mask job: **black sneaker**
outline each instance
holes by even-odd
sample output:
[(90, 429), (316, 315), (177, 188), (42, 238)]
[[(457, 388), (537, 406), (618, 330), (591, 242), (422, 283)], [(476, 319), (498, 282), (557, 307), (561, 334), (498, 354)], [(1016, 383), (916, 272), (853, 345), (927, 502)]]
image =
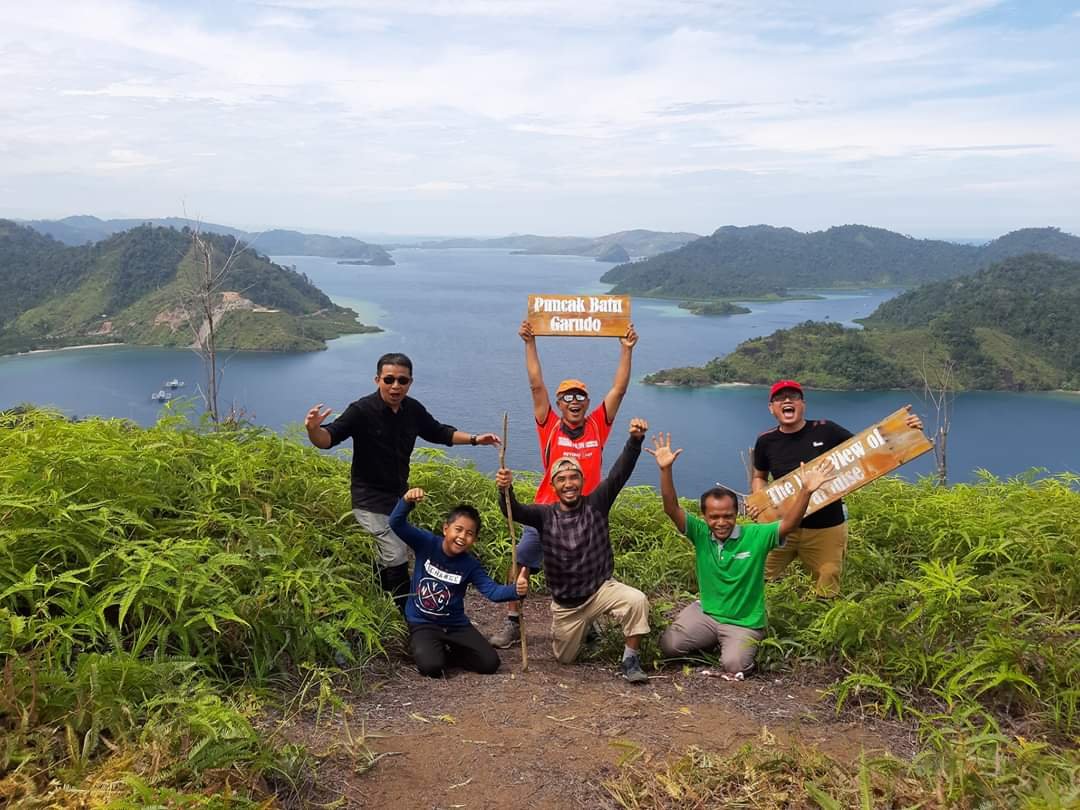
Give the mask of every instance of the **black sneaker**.
[(623, 678), (630, 683), (637, 684), (647, 684), (649, 679), (646, 673), (642, 670), (639, 656), (634, 656), (623, 659), (621, 664), (622, 674)]

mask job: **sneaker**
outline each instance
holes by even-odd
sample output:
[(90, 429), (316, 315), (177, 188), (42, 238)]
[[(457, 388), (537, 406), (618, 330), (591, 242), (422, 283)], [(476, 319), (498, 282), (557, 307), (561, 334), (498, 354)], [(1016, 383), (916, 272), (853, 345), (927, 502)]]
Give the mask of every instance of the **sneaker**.
[(647, 683), (649, 679), (646, 673), (641, 669), (639, 656), (635, 656), (623, 659), (621, 666), (623, 678), (630, 683), (637, 684), (643, 684)]
[(488, 639), (492, 646), (498, 649), (503, 649), (508, 648), (520, 641), (520, 623), (513, 621), (509, 618), (506, 618), (501, 628)]

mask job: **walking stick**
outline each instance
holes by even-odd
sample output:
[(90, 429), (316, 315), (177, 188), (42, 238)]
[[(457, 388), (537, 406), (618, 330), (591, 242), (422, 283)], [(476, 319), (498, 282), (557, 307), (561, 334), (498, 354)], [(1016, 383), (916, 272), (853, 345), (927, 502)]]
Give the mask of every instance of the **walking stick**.
[[(512, 567), (511, 582), (515, 582), (519, 574), (519, 568), (516, 558), (516, 534), (512, 514), (509, 487), (504, 494), (506, 504), (506, 514), (511, 542)], [(522, 672), (528, 671), (528, 660), (526, 630), (524, 611), (524, 603), (519, 600), (519, 624), (522, 659)], [(504, 411), (502, 437), (499, 454), (500, 469), (505, 467), (505, 457), (508, 438), (508, 413)]]

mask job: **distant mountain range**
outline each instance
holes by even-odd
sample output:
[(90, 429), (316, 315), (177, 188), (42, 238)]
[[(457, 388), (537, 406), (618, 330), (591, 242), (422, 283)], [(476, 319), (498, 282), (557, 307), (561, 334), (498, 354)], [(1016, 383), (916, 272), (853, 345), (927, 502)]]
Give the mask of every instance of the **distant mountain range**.
[(137, 219), (115, 219), (103, 220), (93, 216), (79, 215), (56, 220), (32, 220), (21, 223), (68, 245), (83, 245), (98, 242), (114, 234), (147, 224), (179, 230), (187, 227), (205, 232), (231, 236), (251, 244), (261, 253), (269, 255), (304, 255), (355, 260), (359, 263), (375, 265), (393, 265), (394, 261), (386, 250), (379, 246), (349, 237), (340, 237), (302, 233), (297, 231), (277, 229), (255, 233), (217, 224), (176, 217)]
[[(31, 228), (0, 219), (0, 353), (85, 344), (113, 342), (163, 346), (190, 346), (204, 318), (196, 313), (189, 290), (195, 286), (191, 233), (170, 228), (142, 225), (89, 245), (68, 246)], [(253, 250), (241, 251), (214, 303), (221, 322), (217, 330), (218, 346), (223, 349), (281, 350), (311, 350), (325, 348), (325, 341), (341, 334), (381, 330), (358, 323), (354, 311), (336, 305), (304, 276), (276, 264)], [(232, 251), (236, 236), (208, 234), (216, 253), (226, 257)]]
[(700, 239), (700, 235), (684, 232), (665, 232), (637, 229), (617, 232), (598, 237), (555, 237), (526, 234), (487, 239), (461, 238), (422, 242), (416, 247), (436, 249), (475, 248), (505, 249), (514, 253), (534, 255), (568, 255), (594, 257), (602, 261), (622, 261), (626, 257), (650, 257), (679, 248), (694, 240)]
[(848, 329), (832, 323), (809, 322), (741, 343), (733, 352), (702, 367), (672, 368), (645, 377), (648, 383), (694, 386), (736, 382), (766, 385), (777, 379), (796, 379), (808, 386), (837, 389), (922, 388), (924, 370), (932, 381), (947, 362), (953, 366), (957, 388), (977, 390), (1080, 390), (1080, 263), (1044, 254), (1030, 254), (1009, 258), (975, 274), (927, 284), (884, 303), (863, 322), (865, 329)]
[(1054, 228), (1017, 230), (979, 247), (936, 240), (920, 240), (887, 230), (859, 225), (840, 226), (806, 234), (792, 229), (761, 225), (749, 227), (727, 226), (671, 252), (614, 267), (600, 279), (615, 286), (611, 293), (679, 298), (684, 297), (732, 299), (787, 296), (792, 290), (839, 287), (912, 286), (970, 273), (1008, 257), (1031, 252), (1041, 252), (1069, 259), (1080, 259), (1080, 239)]

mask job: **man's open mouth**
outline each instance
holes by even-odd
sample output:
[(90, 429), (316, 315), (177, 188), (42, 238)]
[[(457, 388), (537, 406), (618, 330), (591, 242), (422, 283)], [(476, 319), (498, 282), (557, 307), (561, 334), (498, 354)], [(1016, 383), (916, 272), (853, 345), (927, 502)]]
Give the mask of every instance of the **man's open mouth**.
[(795, 416), (795, 410), (794, 406), (788, 405), (782, 406), (782, 414), (785, 416)]

